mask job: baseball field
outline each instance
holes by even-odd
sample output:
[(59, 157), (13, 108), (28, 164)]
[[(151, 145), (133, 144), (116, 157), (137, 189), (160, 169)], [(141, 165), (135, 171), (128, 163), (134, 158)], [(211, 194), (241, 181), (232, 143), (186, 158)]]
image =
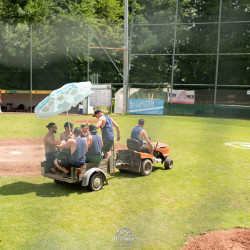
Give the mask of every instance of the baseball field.
[[(44, 160), (43, 136), (48, 132), (46, 126), (49, 122), (55, 122), (58, 127), (57, 139), (63, 130), (63, 125), (67, 118), (64, 114), (47, 119), (39, 119), (33, 114), (1, 114), (0, 119), (0, 202), (1, 206), (0, 215), (0, 249), (112, 249), (129, 246), (138, 249), (179, 249), (191, 238), (212, 231), (228, 230), (238, 228), (246, 229), (250, 227), (249, 212), (249, 200), (250, 194), (249, 183), (250, 145), (249, 120), (178, 116), (144, 116), (145, 122), (145, 129), (153, 141), (167, 143), (170, 148), (170, 155), (174, 162), (173, 170), (164, 170), (162, 163), (155, 164), (152, 174), (144, 177), (133, 173), (121, 173), (117, 171), (108, 177), (109, 183), (100, 192), (89, 192), (80, 186), (74, 185), (58, 185), (40, 175), (40, 162)], [(126, 147), (126, 139), (130, 137), (131, 130), (141, 116), (135, 115), (112, 115), (113, 119), (119, 124), (121, 132), (121, 141), (115, 144), (117, 148)], [(71, 115), (70, 120), (76, 128), (83, 121), (88, 120), (95, 122), (91, 116), (79, 116)], [(245, 230), (247, 236), (249, 241), (249, 230)]]

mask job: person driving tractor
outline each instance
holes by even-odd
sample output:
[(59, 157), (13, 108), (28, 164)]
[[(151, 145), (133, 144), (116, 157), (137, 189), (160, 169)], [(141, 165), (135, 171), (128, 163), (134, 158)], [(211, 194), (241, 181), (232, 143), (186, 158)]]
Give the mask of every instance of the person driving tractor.
[[(140, 146), (142, 149), (144, 151), (148, 153), (153, 156), (153, 147), (151, 143), (149, 138), (148, 137), (146, 132), (143, 128), (145, 123), (145, 120), (143, 119), (139, 119), (138, 124), (138, 126), (135, 126), (132, 131), (131, 135), (131, 139), (135, 139), (139, 141), (140, 145)], [(143, 139), (145, 139), (146, 143), (147, 144), (143, 144)]]

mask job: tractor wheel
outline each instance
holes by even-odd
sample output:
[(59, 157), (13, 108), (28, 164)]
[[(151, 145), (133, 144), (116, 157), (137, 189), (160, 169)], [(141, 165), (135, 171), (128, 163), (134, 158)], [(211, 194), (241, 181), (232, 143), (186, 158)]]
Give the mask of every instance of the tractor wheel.
[(140, 174), (144, 176), (150, 175), (150, 174), (152, 171), (152, 163), (149, 159), (145, 159), (147, 160), (142, 161), (142, 165), (141, 167)]
[(173, 167), (173, 160), (170, 158), (165, 158), (164, 163), (164, 168), (167, 169), (172, 169)]
[(103, 175), (101, 173), (97, 172), (95, 173), (91, 176), (91, 177), (89, 181), (89, 185), (88, 186), (91, 192), (92, 191), (97, 191), (101, 190), (104, 184)]

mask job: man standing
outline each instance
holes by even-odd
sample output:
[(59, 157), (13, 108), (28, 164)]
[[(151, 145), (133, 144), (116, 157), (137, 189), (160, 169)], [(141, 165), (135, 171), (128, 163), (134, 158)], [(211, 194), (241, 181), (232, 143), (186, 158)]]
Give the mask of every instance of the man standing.
[(56, 145), (59, 145), (60, 141), (55, 139), (55, 138), (54, 134), (57, 133), (57, 127), (55, 123), (50, 123), (46, 126), (49, 130), (48, 134), (44, 137), (44, 145), (45, 149), (46, 165), (47, 169), (53, 172), (55, 172), (56, 169), (55, 168), (54, 161), (55, 159)]
[(55, 160), (54, 163), (58, 169), (65, 173), (64, 177), (66, 178), (70, 178), (70, 171), (68, 171), (67, 167), (76, 166), (74, 167), (79, 167), (85, 164), (85, 155), (88, 149), (87, 146), (86, 141), (82, 138), (80, 137), (81, 131), (80, 127), (76, 127), (73, 132), (74, 138), (75, 139), (70, 139), (66, 142), (61, 142), (60, 147), (60, 149), (65, 149), (69, 148), (71, 152), (71, 154), (69, 158), (60, 160), (58, 159)]
[(85, 139), (89, 136), (88, 128), (88, 124), (86, 123), (82, 123), (81, 126), (81, 135), (80, 136)]
[[(135, 139), (139, 141), (140, 145), (142, 148), (142, 149), (146, 151), (153, 156), (153, 147), (149, 139), (145, 130), (143, 129), (145, 121), (144, 119), (139, 119), (138, 124), (138, 126), (135, 126), (132, 131), (131, 135), (131, 139)], [(146, 145), (143, 145), (143, 139), (145, 139), (147, 143)]]
[[(61, 133), (60, 136), (60, 140), (63, 141), (63, 140), (67, 142), (71, 137), (72, 139), (72, 133), (71, 133), (73, 129), (73, 124), (69, 122), (65, 122), (64, 126), (65, 130), (65, 132)], [(70, 128), (69, 130), (69, 126), (70, 124)]]
[(96, 125), (92, 124), (89, 127), (90, 134), (87, 138), (88, 152), (86, 155), (86, 162), (100, 162), (102, 159), (102, 152), (103, 142), (101, 138), (97, 133)]
[(114, 142), (114, 136), (113, 125), (116, 129), (117, 133), (117, 141), (121, 140), (120, 139), (120, 131), (119, 127), (115, 121), (107, 115), (104, 115), (100, 109), (96, 110), (93, 116), (94, 118), (95, 116), (98, 120), (97, 124), (96, 125), (96, 129), (101, 128), (102, 133), (103, 147), (104, 158), (107, 159), (109, 155), (108, 153), (111, 149), (112, 146)]

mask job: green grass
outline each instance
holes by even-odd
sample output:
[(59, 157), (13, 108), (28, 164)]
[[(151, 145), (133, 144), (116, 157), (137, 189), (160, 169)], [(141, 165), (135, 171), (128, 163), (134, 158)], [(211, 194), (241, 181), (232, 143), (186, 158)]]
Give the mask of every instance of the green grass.
[[(245, 120), (163, 116), (145, 116), (146, 123), (145, 128), (153, 141), (165, 142), (169, 144), (171, 156), (174, 160), (174, 168), (170, 170), (164, 170), (161, 164), (157, 164), (150, 176), (142, 177), (135, 174), (126, 174), (114, 173), (109, 179), (109, 185), (104, 186), (103, 190), (90, 193), (78, 186), (68, 185), (56, 185), (52, 181), (41, 176), (0, 176), (0, 202), (1, 206), (0, 215), (0, 248), (5, 249), (107, 249), (114, 248), (114, 238), (118, 230), (122, 228), (128, 228), (132, 231), (135, 238), (134, 245), (139, 249), (179, 249), (187, 240), (190, 235), (198, 235), (212, 230), (229, 229), (236, 227), (249, 228), (249, 178), (250, 150), (224, 146), (225, 142), (250, 142), (249, 121)], [(0, 115), (0, 138), (17, 137), (42, 138), (48, 130), (44, 126), (51, 121), (55, 121), (59, 128), (58, 134), (63, 131), (63, 125), (66, 120), (66, 116), (57, 116), (52, 119), (38, 119), (33, 115), (4, 115)], [(113, 115), (121, 129), (122, 144), (130, 135), (131, 130), (141, 116), (125, 116)], [(84, 119), (79, 116), (71, 116), (70, 121)], [(83, 118), (92, 119), (91, 115)]]

